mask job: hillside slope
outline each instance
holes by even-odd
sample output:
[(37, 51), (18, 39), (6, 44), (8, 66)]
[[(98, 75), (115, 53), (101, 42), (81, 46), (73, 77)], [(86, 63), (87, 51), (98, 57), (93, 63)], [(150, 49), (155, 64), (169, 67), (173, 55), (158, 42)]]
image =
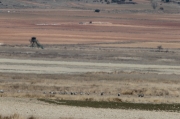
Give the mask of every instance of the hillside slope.
[(0, 0), (0, 9), (6, 9), (6, 8), (10, 9), (14, 9), (18, 8), (20, 9), (24, 8), (22, 9), (31, 8), (56, 8), (60, 6), (66, 2), (63, 0), (12, 0), (14, 1), (10, 0)]

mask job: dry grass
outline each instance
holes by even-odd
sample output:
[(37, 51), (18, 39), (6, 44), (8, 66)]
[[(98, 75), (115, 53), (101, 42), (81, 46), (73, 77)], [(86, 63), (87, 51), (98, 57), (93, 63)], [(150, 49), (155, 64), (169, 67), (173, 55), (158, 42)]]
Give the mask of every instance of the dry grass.
[[(21, 115), (15, 114), (14, 115), (8, 116), (1, 116), (0, 114), (0, 119), (25, 119), (19, 116)], [(29, 119), (35, 119), (37, 118), (33, 118), (29, 117), (31, 118), (26, 118)]]
[[(143, 79), (143, 74), (139, 74), (139, 75), (131, 73), (132, 74), (119, 73), (121, 74), (92, 74), (70, 75), (44, 75), (32, 74), (34, 75), (28, 74), (11, 74), (11, 75), (3, 73), (4, 74), (0, 74), (0, 79), (2, 79), (0, 85), (0, 89), (4, 89), (4, 93), (0, 93), (0, 97), (16, 97), (39, 98), (44, 98), (73, 100), (102, 101), (112, 101), (135, 102), (139, 102), (162, 103), (160, 102), (167, 103), (180, 103), (177, 98), (180, 96), (180, 92), (179, 83), (175, 77), (173, 80), (173, 76), (166, 76), (162, 75), (152, 74), (149, 78)], [(137, 94), (143, 94), (146, 96), (143, 98), (139, 98)], [(70, 92), (76, 92), (76, 95), (71, 95)], [(50, 94), (51, 91), (56, 92), (56, 94)], [(100, 96), (101, 92), (105, 92), (103, 96)], [(121, 94), (120, 98), (116, 95), (119, 93)], [(67, 94), (63, 94), (61, 93), (67, 92)], [(84, 94), (80, 95), (80, 93), (81, 92)], [(171, 80), (168, 79), (171, 78)]]
[[(33, 116), (32, 116), (25, 118), (22, 117), (18, 114), (14, 114), (10, 116), (4, 116), (0, 115), (0, 119), (40, 119), (38, 118), (37, 118)], [(69, 118), (67, 117), (68, 118), (64, 117), (60, 118), (62, 117), (58, 118), (61, 119), (72, 119), (74, 118)]]

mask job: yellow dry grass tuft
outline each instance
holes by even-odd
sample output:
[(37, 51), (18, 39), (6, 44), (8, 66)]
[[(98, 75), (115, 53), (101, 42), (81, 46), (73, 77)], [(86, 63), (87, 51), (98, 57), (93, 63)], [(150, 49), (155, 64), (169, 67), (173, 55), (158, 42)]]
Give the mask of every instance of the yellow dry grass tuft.
[[(0, 119), (26, 119), (26, 118), (21, 117), (19, 114), (14, 114), (10, 116), (4, 116), (0, 115)], [(36, 117), (32, 116), (31, 116), (27, 118), (28, 119), (38, 119)]]
[[(18, 114), (14, 114), (10, 116), (4, 116), (0, 115), (0, 119), (40, 119), (33, 116), (27, 117), (29, 118), (24, 118), (22, 117)], [(61, 118), (61, 116), (59, 119), (72, 119), (74, 118), (67, 117), (63, 117)]]
[[(0, 119), (24, 119), (17, 114), (13, 114), (15, 115), (7, 116), (1, 116), (0, 114)], [(35, 119), (35, 118), (34, 117), (34, 119)]]

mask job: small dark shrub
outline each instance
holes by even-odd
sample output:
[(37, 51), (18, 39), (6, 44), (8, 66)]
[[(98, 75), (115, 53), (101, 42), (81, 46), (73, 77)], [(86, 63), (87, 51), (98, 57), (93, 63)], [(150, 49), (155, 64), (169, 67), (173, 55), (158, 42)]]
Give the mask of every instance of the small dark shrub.
[(162, 7), (159, 8), (160, 10), (164, 10), (164, 8)]
[(161, 45), (159, 46), (157, 46), (158, 51), (159, 51), (160, 53), (163, 48)]
[(99, 9), (95, 9), (94, 13), (95, 12), (98, 12), (99, 14), (100, 10)]
[(108, 4), (110, 4), (109, 0), (107, 3)]

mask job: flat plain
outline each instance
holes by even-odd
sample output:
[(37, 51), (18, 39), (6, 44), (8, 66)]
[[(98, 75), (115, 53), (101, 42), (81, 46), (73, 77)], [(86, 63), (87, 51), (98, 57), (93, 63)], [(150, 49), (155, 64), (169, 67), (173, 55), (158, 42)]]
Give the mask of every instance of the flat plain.
[[(54, 119), (61, 118), (92, 118), (96, 119), (103, 118), (141, 119), (168, 118), (179, 119), (179, 112), (174, 112), (133, 110), (115, 109), (102, 109), (79, 107), (73, 107), (44, 103), (36, 99), (51, 99), (66, 100), (119, 102), (151, 104), (180, 104), (180, 88), (179, 84), (180, 70), (180, 25), (179, 18), (180, 7), (179, 4), (158, 2), (158, 6), (156, 10), (151, 7), (150, 1), (140, 0), (134, 1), (139, 4), (105, 4), (89, 1), (70, 1), (54, 0), (50, 1), (42, 0), (16, 0), (12, 2), (1, 0), (0, 9), (0, 71), (0, 108), (1, 106), (0, 115), (10, 115), (17, 113), (25, 117), (32, 115), (39, 118), (49, 118)], [(40, 43), (44, 46), (44, 49), (29, 47), (31, 37), (36, 37)], [(99, 13), (94, 12), (95, 9), (101, 9)], [(158, 10), (161, 6), (165, 10)], [(47, 109), (52, 108), (51, 113)], [(163, 47), (158, 50), (158, 46)]]

